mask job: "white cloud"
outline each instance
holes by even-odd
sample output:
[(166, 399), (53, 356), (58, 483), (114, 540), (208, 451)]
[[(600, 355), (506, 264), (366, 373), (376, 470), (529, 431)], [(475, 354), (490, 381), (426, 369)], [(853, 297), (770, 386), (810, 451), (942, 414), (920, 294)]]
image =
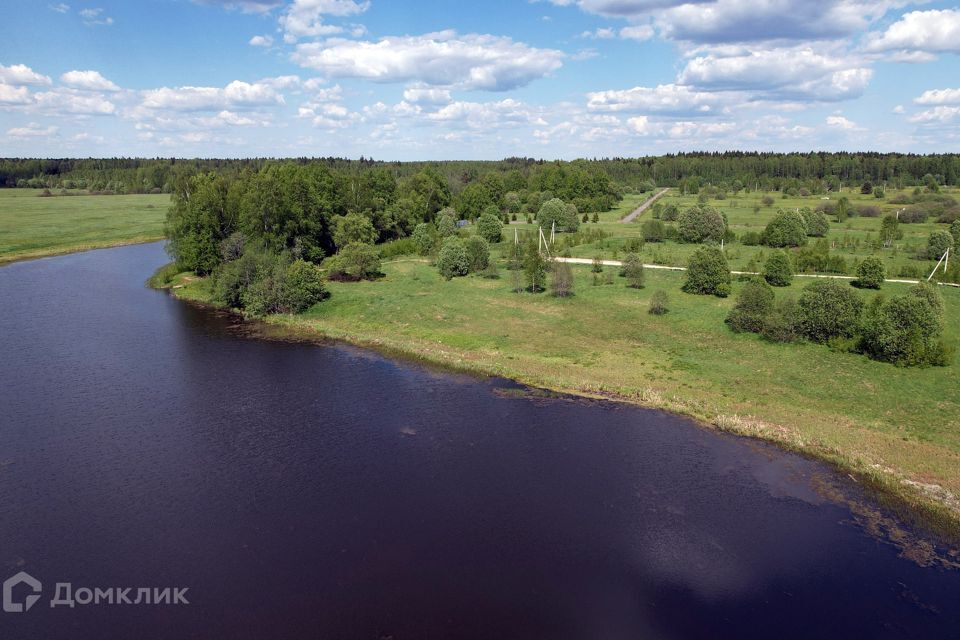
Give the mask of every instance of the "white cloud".
[(473, 129), (498, 129), (526, 124), (530, 125), (543, 126), (547, 124), (535, 108), (513, 99), (509, 98), (501, 101), (481, 103), (475, 102), (454, 102), (433, 113), (427, 114), (428, 121), (441, 122), (457, 126), (463, 126)]
[(857, 97), (862, 94), (872, 76), (872, 69), (858, 66), (855, 59), (830, 57), (806, 47), (762, 49), (728, 55), (709, 54), (691, 59), (678, 77), (681, 83), (708, 90), (736, 90), (753, 92), (757, 99), (791, 99), (833, 101)]
[(79, 14), (83, 18), (85, 26), (111, 26), (114, 22), (113, 18), (103, 15), (103, 8), (87, 8), (79, 10)]
[(879, 52), (896, 50), (929, 52), (960, 52), (960, 9), (947, 9), (945, 10), (915, 11), (903, 15), (901, 19), (888, 27), (884, 33), (870, 37), (865, 48), (869, 51)]
[(893, 108), (892, 112), (895, 114), (903, 114), (905, 113), (905, 109), (903, 105), (897, 105)]
[(592, 32), (590, 31), (586, 31), (581, 34), (581, 38), (598, 39), (613, 39), (617, 36), (615, 29), (607, 27), (608, 28), (599, 28)]
[(67, 13), (70, 9), (69, 5), (62, 3), (53, 5), (49, 5), (49, 9), (55, 12), (60, 13)]
[(960, 106), (937, 106), (931, 109), (925, 110), (907, 119), (914, 123), (943, 123), (952, 122), (960, 113)]
[(50, 91), (37, 93), (34, 96), (36, 107), (44, 112), (52, 114), (90, 115), (113, 115), (116, 111), (116, 106), (100, 94), (84, 92), (58, 88)]
[(411, 103), (424, 104), (446, 104), (452, 101), (450, 90), (433, 88), (423, 85), (415, 85), (405, 89), (403, 94), (404, 100)]
[(55, 135), (59, 128), (55, 126), (42, 127), (36, 123), (30, 123), (23, 127), (18, 127), (12, 128), (7, 131), (7, 135), (11, 137), (21, 138), (48, 137)]
[(60, 79), (63, 84), (72, 88), (93, 91), (119, 91), (120, 88), (113, 82), (103, 77), (99, 72), (92, 70), (80, 71), (82, 70), (72, 70), (63, 74)]
[(268, 82), (250, 83), (239, 81), (233, 81), (224, 88), (210, 87), (193, 87), (189, 86), (174, 88), (163, 87), (158, 89), (143, 91), (141, 107), (150, 110), (194, 111), (219, 110), (229, 107), (250, 107), (283, 104), (285, 99)]
[(28, 88), (23, 86), (17, 87), (0, 83), (0, 105), (20, 105), (29, 104), (31, 100), (30, 94)]
[(926, 91), (913, 101), (917, 104), (930, 105), (941, 105), (960, 104), (960, 89), (942, 89), (940, 90), (930, 90)]
[(238, 9), (246, 13), (262, 13), (267, 12), (283, 4), (285, 0), (192, 0), (198, 4), (205, 5), (220, 6), (229, 10)]
[(323, 20), (325, 15), (342, 17), (362, 13), (369, 9), (370, 1), (357, 2), (353, 0), (294, 0), (280, 18), (279, 22), (284, 34), (284, 39), (289, 43), (296, 42), (298, 38), (309, 37), (328, 36), (342, 31), (342, 27), (326, 24)]
[(711, 114), (724, 98), (716, 93), (697, 91), (689, 87), (673, 84), (668, 84), (655, 87), (636, 87), (626, 90), (616, 90), (588, 93), (588, 108), (592, 111), (617, 112), (639, 112), (685, 114)]
[(303, 66), (318, 70), (330, 76), (363, 78), (376, 82), (417, 82), (429, 85), (469, 90), (474, 89), (501, 91), (523, 86), (560, 68), (564, 54), (558, 50), (534, 48), (506, 37), (472, 34), (460, 36), (453, 30), (417, 36), (386, 37), (376, 42), (333, 39), (323, 43), (299, 44), (292, 59)]
[(273, 38), (268, 35), (255, 35), (249, 41), (250, 46), (269, 47), (273, 44)]
[(833, 128), (848, 131), (852, 131), (861, 129), (856, 124), (856, 123), (841, 115), (833, 115), (826, 118), (826, 126)]
[(641, 41), (648, 40), (654, 36), (655, 32), (652, 26), (644, 24), (640, 25), (635, 25), (621, 28), (619, 32), (620, 38)]
[(22, 64), (18, 64), (7, 66), (0, 64), (0, 83), (17, 86), (22, 85), (48, 85), (52, 84), (52, 80), (47, 76), (35, 72), (29, 67)]

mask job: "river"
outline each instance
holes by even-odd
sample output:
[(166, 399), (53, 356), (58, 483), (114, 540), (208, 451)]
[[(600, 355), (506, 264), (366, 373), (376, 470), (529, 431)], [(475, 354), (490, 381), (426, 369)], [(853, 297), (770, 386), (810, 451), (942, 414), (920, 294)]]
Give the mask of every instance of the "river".
[[(609, 403), (532, 396), (510, 382), (442, 373), (354, 348), (252, 340), (229, 315), (197, 308), (145, 287), (144, 281), (166, 258), (158, 243), (17, 263), (0, 269), (0, 580), (22, 571), (42, 582), (39, 602), (25, 612), (0, 613), (0, 639), (260, 638), (389, 639), (464, 638), (940, 638), (960, 635), (960, 571), (906, 560), (900, 547), (867, 534), (845, 501), (827, 500), (817, 488), (825, 483), (857, 496), (857, 487), (820, 464), (753, 441), (713, 432), (670, 414)], [(80, 603), (90, 589), (124, 589), (185, 588), (184, 603)], [(64, 583), (70, 583), (76, 606), (56, 602)], [(10, 597), (22, 601), (30, 587), (18, 585)]]

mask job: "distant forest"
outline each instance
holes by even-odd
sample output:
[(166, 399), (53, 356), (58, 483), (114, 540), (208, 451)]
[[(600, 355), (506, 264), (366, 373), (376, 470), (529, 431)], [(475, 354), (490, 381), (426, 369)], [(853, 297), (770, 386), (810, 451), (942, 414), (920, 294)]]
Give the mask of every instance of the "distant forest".
[(486, 173), (521, 174), (528, 181), (552, 164), (593, 174), (603, 171), (621, 192), (645, 191), (655, 187), (679, 187), (694, 191), (704, 184), (736, 191), (740, 189), (784, 190), (803, 187), (814, 193), (869, 181), (896, 189), (927, 183), (931, 175), (940, 185), (956, 185), (960, 177), (960, 154), (931, 155), (864, 153), (767, 153), (725, 152), (721, 153), (692, 153), (636, 158), (614, 158), (559, 162), (513, 157), (497, 161), (385, 162), (369, 159), (350, 160), (337, 158), (245, 159), (0, 159), (0, 186), (58, 189), (81, 189), (111, 193), (173, 193), (178, 179), (212, 171), (230, 180), (278, 164), (321, 165), (340, 175), (358, 177), (372, 170), (386, 170), (400, 181), (428, 169), (444, 177), (454, 194)]

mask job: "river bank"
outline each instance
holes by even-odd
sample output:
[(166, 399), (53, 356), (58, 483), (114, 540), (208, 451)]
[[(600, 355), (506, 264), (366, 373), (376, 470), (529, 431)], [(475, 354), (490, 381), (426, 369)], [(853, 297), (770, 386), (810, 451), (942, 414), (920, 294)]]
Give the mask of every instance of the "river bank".
[[(960, 505), (955, 498), (960, 481), (955, 369), (901, 369), (850, 354), (835, 353), (819, 345), (771, 345), (755, 338), (731, 334), (721, 322), (732, 302), (685, 295), (678, 291), (681, 277), (671, 273), (648, 274), (648, 287), (639, 292), (619, 286), (589, 286), (587, 269), (577, 270), (578, 294), (572, 301), (509, 293), (507, 282), (469, 278), (442, 282), (427, 264), (417, 261), (397, 261), (385, 265), (386, 278), (365, 284), (331, 283), (333, 297), (301, 316), (271, 316), (262, 325), (269, 336), (313, 340), (339, 340), (392, 355), (487, 376), (508, 378), (533, 387), (594, 398), (604, 398), (685, 415), (713, 428), (771, 442), (785, 449), (827, 461), (869, 487), (906, 522), (919, 523), (952, 540), (960, 539)], [(209, 290), (204, 280), (185, 282), (181, 276), (170, 285), (176, 297), (209, 305)], [(646, 315), (646, 302), (656, 288), (669, 291), (672, 312), (663, 319)], [(949, 313), (947, 338), (957, 338), (957, 295), (945, 292)]]

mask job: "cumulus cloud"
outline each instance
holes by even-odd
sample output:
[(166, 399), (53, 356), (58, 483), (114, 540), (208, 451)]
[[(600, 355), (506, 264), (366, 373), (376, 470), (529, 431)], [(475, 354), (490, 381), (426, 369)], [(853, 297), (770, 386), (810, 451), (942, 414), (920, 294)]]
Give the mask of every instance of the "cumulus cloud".
[(588, 107), (591, 111), (622, 112), (640, 112), (682, 114), (711, 114), (723, 99), (719, 94), (695, 90), (689, 87), (675, 84), (667, 84), (654, 87), (636, 87), (626, 90), (615, 90), (587, 93)]
[(59, 3), (54, 5), (49, 5), (49, 9), (55, 12), (60, 13), (68, 13), (70, 9), (70, 6), (64, 3)]
[(55, 126), (51, 126), (43, 127), (36, 123), (30, 123), (23, 127), (18, 127), (12, 128), (7, 131), (7, 136), (18, 138), (25, 138), (48, 137), (55, 135), (59, 129)]
[(826, 125), (829, 127), (846, 131), (860, 130), (856, 123), (841, 115), (833, 115), (826, 118)]
[(193, 87), (189, 86), (174, 88), (163, 87), (142, 92), (142, 99), (141, 107), (152, 110), (193, 111), (218, 110), (230, 107), (248, 107), (276, 105), (285, 103), (283, 97), (267, 82), (248, 83), (241, 81), (233, 81), (224, 88), (212, 87)]
[(47, 76), (35, 72), (29, 67), (22, 64), (18, 64), (7, 66), (0, 64), (0, 83), (16, 86), (25, 85), (48, 85), (52, 84), (52, 80)]
[(480, 103), (460, 101), (451, 103), (435, 112), (427, 115), (428, 119), (435, 122), (443, 122), (475, 129), (483, 129), (488, 128), (497, 129), (522, 125), (535, 125), (542, 126), (547, 124), (543, 119), (538, 110), (522, 102), (509, 98), (501, 101)]
[(909, 121), (915, 123), (946, 123), (951, 122), (960, 115), (960, 106), (937, 106), (932, 109), (926, 110), (916, 114), (908, 118)]
[(558, 50), (534, 48), (506, 37), (473, 34), (459, 35), (453, 30), (418, 36), (386, 37), (376, 42), (332, 39), (322, 43), (306, 43), (298, 45), (293, 59), (302, 66), (318, 70), (330, 76), (362, 78), (377, 82), (417, 82), (427, 85), (469, 90), (474, 89), (505, 91), (523, 86), (560, 68), (564, 54)]
[(450, 90), (435, 88), (423, 85), (415, 85), (405, 89), (403, 95), (405, 101), (418, 104), (446, 104), (452, 101)]
[(941, 89), (939, 90), (927, 90), (913, 101), (917, 104), (928, 105), (941, 105), (960, 104), (960, 89)]
[(72, 88), (91, 91), (119, 91), (120, 88), (113, 82), (103, 77), (98, 71), (90, 70), (83, 71), (79, 70), (73, 70), (65, 73), (60, 77), (60, 81), (65, 85)]
[(83, 20), (85, 25), (90, 26), (111, 26), (114, 22), (113, 18), (103, 14), (103, 8), (86, 8), (80, 10), (79, 13)]
[(299, 38), (325, 36), (343, 32), (341, 27), (324, 23), (324, 15), (341, 17), (359, 14), (364, 12), (370, 7), (370, 2), (366, 0), (359, 2), (352, 0), (294, 0), (280, 18), (280, 25), (284, 33), (284, 39), (289, 43), (296, 42)]
[(116, 111), (116, 105), (100, 94), (58, 88), (50, 91), (40, 92), (34, 95), (34, 104), (37, 109), (50, 114), (91, 115), (113, 115)]
[(855, 65), (857, 61), (832, 57), (804, 47), (798, 48), (777, 48), (737, 53), (733, 55), (720, 55), (712, 53), (691, 59), (678, 77), (681, 83), (707, 90), (734, 90), (749, 91), (760, 99), (792, 99), (833, 101), (861, 96), (872, 76), (872, 69)]
[(23, 105), (31, 103), (31, 97), (28, 88), (23, 86), (18, 87), (4, 84), (0, 84), (0, 105)]
[(249, 41), (250, 46), (268, 47), (272, 46), (273, 42), (273, 38), (268, 35), (257, 35), (252, 37)]
[(960, 9), (947, 9), (945, 10), (915, 11), (903, 15), (901, 19), (888, 27), (883, 33), (871, 36), (865, 46), (868, 51), (879, 52), (900, 50), (904, 51), (935, 52), (960, 52)]
[(655, 32), (652, 26), (644, 24), (622, 27), (619, 32), (620, 38), (638, 41), (643, 41), (648, 40), (654, 36)]
[(283, 4), (285, 0), (192, 0), (197, 4), (215, 6), (219, 6), (231, 10), (238, 9), (246, 13), (260, 13), (267, 12)]

